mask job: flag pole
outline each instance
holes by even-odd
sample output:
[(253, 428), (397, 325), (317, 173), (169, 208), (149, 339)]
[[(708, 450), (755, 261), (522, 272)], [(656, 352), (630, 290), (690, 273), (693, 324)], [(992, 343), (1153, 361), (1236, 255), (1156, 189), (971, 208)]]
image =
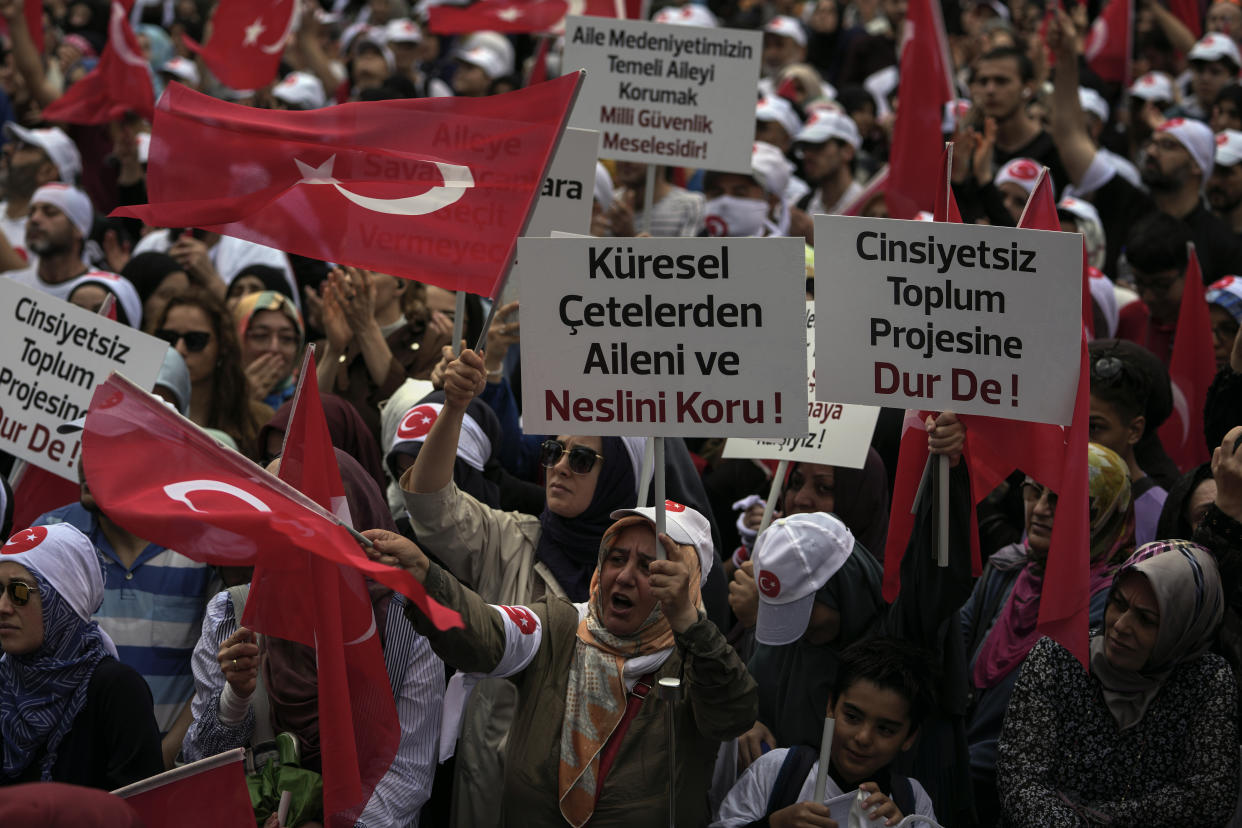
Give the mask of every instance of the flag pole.
[[(455, 313), (453, 326), (452, 343), (453, 352), (455, 356), (460, 356), (461, 350), (461, 343), (464, 327), (466, 292), (458, 289), (455, 296)], [(484, 334), (491, 318), (490, 313), (484, 327)], [(482, 346), (484, 337), (481, 338), (476, 348)]]
[(641, 232), (650, 234), (653, 205), (653, 194), (655, 183), (656, 165), (648, 163), (646, 171), (643, 204), (643, 215)]
[(640, 469), (640, 479), (638, 491), (637, 507), (644, 507), (647, 503), (650, 491), (654, 458), (654, 438), (647, 438), (644, 442), (644, 449)]
[[(656, 529), (657, 535), (666, 533), (665, 486), (665, 446), (663, 437), (654, 437), (653, 441), (654, 445), (653, 469), (654, 473), (654, 489), (656, 516)], [(657, 558), (663, 560), (667, 558), (663, 545), (657, 539), (656, 550)]]
[(814, 791), (812, 802), (823, 804), (825, 799), (832, 744), (835, 728), (835, 719), (830, 716), (825, 716)]
[(774, 512), (775, 503), (780, 491), (780, 487), (789, 467), (789, 459), (784, 459), (779, 462), (772, 481), (762, 518), (757, 534), (761, 534), (770, 525)]
[(936, 522), (937, 532), (937, 563), (939, 567), (944, 568), (949, 566), (949, 475), (950, 469), (949, 458), (944, 455), (938, 455), (936, 466), (937, 475), (935, 490), (935, 500), (937, 508)]
[[(484, 346), (490, 322), (496, 311), (497, 302), (502, 295), (511, 273), (516, 256), (516, 240), (525, 234), (533, 211), (534, 201), (537, 196), (537, 191), (532, 197), (530, 207), (527, 211), (520, 229), (513, 242), (513, 252), (505, 266), (504, 271), (489, 297), (491, 308), (487, 315), (478, 341), (475, 346), (476, 351)], [(536, 191), (542, 186), (561, 142), (571, 113), (576, 103), (586, 73), (586, 69), (578, 69), (575, 85), (568, 104), (562, 116), (557, 136), (547, 156), (536, 180), (538, 183)]]
[(668, 801), (668, 828), (677, 828), (676, 815), (676, 705), (681, 695), (681, 680), (677, 677), (664, 677), (657, 680), (658, 695), (665, 703), (666, 742), (669, 760)]

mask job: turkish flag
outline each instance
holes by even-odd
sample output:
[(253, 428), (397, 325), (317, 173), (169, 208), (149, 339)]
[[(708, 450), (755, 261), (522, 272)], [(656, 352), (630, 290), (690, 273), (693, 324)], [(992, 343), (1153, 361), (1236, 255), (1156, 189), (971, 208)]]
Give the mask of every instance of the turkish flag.
[(208, 44), (202, 45), (183, 35), (186, 46), (199, 55), (210, 70), (221, 83), (234, 89), (255, 89), (265, 86), (275, 78), (284, 47), (297, 19), (298, 5), (297, 0), (220, 0), (211, 19), (212, 33)]
[(1190, 242), (1188, 264), (1183, 281), (1183, 289), (1169, 369), (1174, 405), (1173, 413), (1160, 427), (1158, 432), (1162, 445), (1182, 472), (1211, 459), (1205, 442), (1203, 416), (1207, 391), (1214, 378), (1216, 366), (1210, 319), (1200, 267), (1194, 245)]
[(434, 34), (445, 35), (468, 33), (481, 30), (490, 30), (508, 33), (540, 33), (544, 32), (563, 33), (566, 15), (627, 18), (626, 4), (620, 0), (481, 0), (465, 6), (435, 5), (429, 9), (428, 29)]
[(889, 179), (889, 165), (883, 165), (864, 186), (863, 191), (841, 211), (841, 215), (852, 216), (860, 216), (865, 208), (878, 195), (883, 194)]
[(1191, 32), (1197, 41), (1203, 34), (1203, 28), (1199, 0), (1170, 0), (1168, 8)]
[(125, 800), (141, 819), (146, 828), (218, 828), (222, 826), (243, 826), (254, 824), (254, 816), (244, 770), (244, 749), (237, 748), (165, 772), (117, 790), (112, 793)]
[(462, 626), (460, 616), (429, 598), (420, 584), (407, 572), (369, 560), (347, 531), (311, 500), (239, 454), (219, 447), (210, 436), (125, 378), (114, 373), (93, 392), (82, 438), (86, 480), (101, 509), (124, 528), (165, 548), (173, 548), (195, 561), (224, 566), (264, 565), (274, 553), (292, 546), (334, 563), (348, 566), (410, 598), (440, 630)]
[(1111, 0), (1091, 25), (1084, 46), (1084, 53), (1089, 68), (1104, 81), (1120, 83), (1128, 86), (1130, 82), (1133, 15), (1132, 0)]
[(26, 463), (20, 477), (13, 480), (14, 498), (12, 525), (16, 527), (30, 526), (42, 514), (78, 500), (81, 491), (78, 483), (31, 464)]
[(117, 0), (111, 3), (107, 45), (101, 54), (98, 65), (88, 74), (69, 87), (63, 95), (42, 111), (42, 116), (45, 121), (81, 124), (100, 124), (118, 120), (130, 111), (147, 120), (153, 117), (153, 90), (148, 63), (127, 19), (129, 6)]
[[(320, 755), (324, 785), (324, 808), (332, 824), (353, 825), (397, 753), (400, 731), (392, 688), (386, 669), (367, 583), (360, 571), (293, 548), (274, 551), (256, 567), (242, 624), (263, 634), (297, 642), (315, 649), (317, 667)], [(281, 457), (279, 477), (348, 524), (352, 522), (318, 389), (313, 351), (306, 352)]]
[[(111, 214), (137, 218), (155, 226), (195, 226), (306, 256), (405, 277), (447, 288), (490, 297), (509, 263), (564, 125), (581, 76), (576, 72), (533, 87), (485, 98), (446, 97), (353, 103), (305, 112), (263, 110), (222, 102), (173, 83), (161, 98), (153, 126), (148, 173), (149, 205), (120, 207)], [(185, 148), (193, 146), (196, 163), (185, 163)]]
[(890, 217), (911, 219), (920, 211), (932, 212), (938, 187), (937, 172), (940, 168), (937, 148), (943, 148), (941, 128), (944, 104), (954, 97), (952, 69), (939, 3), (928, 0), (910, 0), (901, 49), (897, 115), (894, 123), (886, 198)]

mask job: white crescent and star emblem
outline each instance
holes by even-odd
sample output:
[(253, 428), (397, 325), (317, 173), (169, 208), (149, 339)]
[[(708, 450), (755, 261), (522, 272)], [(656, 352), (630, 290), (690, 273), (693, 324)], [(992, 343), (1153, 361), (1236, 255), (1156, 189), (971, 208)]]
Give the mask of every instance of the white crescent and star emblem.
[(124, 7), (119, 2), (112, 2), (111, 7), (111, 15), (109, 25), (109, 43), (123, 62), (138, 67), (147, 68), (147, 62), (145, 58), (132, 51), (126, 38), (123, 26), (126, 15)]
[(259, 37), (266, 29), (261, 20), (257, 17), (254, 22), (245, 28), (244, 33), (243, 46), (252, 46), (257, 45)]
[(512, 22), (523, 17), (523, 12), (519, 9), (515, 7), (506, 7), (506, 8), (496, 13), (497, 17), (507, 22)]
[(536, 631), (537, 623), (535, 618), (529, 609), (519, 606), (516, 607), (500, 605), (500, 609), (506, 613), (523, 634), (528, 635), (532, 634)]
[(340, 181), (332, 176), (332, 170), (336, 157), (335, 153), (316, 168), (296, 158), (294, 160), (302, 177), (297, 183), (312, 185), (331, 185), (348, 200), (358, 206), (371, 211), (394, 215), (417, 216), (429, 214), (451, 205), (463, 197), (467, 189), (474, 187), (475, 183), (470, 167), (434, 162), (445, 182), (443, 186), (436, 186), (418, 195), (391, 199), (368, 197), (352, 192), (341, 185)]
[(770, 598), (776, 598), (780, 593), (781, 586), (780, 581), (776, 574), (770, 571), (765, 570), (761, 570), (757, 579), (757, 585), (761, 593)]
[(244, 502), (256, 511), (263, 512), (272, 512), (271, 508), (267, 504), (250, 492), (237, 486), (217, 480), (205, 479), (199, 479), (164, 485), (163, 490), (170, 499), (184, 503), (191, 511), (204, 513), (208, 511), (196, 507), (189, 498), (189, 494), (193, 492), (206, 491), (216, 492), (229, 495)]
[(728, 236), (728, 227), (726, 222), (722, 217), (715, 215), (708, 215), (704, 220), (705, 228), (709, 236), (714, 237), (724, 237)]
[(397, 431), (398, 438), (404, 440), (410, 440), (423, 439), (438, 416), (438, 411), (430, 405), (419, 405), (409, 411), (402, 420)]

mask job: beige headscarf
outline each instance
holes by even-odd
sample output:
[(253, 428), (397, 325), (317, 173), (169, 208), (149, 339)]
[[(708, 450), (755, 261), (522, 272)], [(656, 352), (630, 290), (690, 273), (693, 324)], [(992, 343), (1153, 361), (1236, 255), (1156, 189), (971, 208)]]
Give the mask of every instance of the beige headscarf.
[(1186, 540), (1163, 544), (1168, 550), (1147, 558), (1147, 546), (1140, 548), (1129, 561), (1118, 570), (1111, 588), (1115, 590), (1120, 579), (1130, 572), (1140, 573), (1147, 578), (1156, 597), (1160, 618), (1156, 641), (1147, 663), (1138, 673), (1113, 667), (1105, 655), (1103, 634), (1091, 639), (1090, 672), (1101, 684), (1105, 701), (1122, 731), (1140, 722), (1155, 696), (1176, 666), (1199, 659), (1208, 649), (1224, 614), (1224, 597), (1216, 561), (1209, 551)]

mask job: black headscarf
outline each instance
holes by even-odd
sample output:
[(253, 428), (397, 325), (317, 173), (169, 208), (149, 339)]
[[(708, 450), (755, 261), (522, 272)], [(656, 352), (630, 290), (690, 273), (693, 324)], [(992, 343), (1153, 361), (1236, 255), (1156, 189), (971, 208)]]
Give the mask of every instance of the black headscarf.
[(1194, 537), (1194, 528), (1188, 520), (1185, 513), (1190, 498), (1200, 483), (1213, 477), (1210, 462), (1201, 464), (1185, 473), (1170, 487), (1157, 524), (1155, 540), (1190, 539)]
[(603, 437), (601, 454), (604, 458), (593, 496), (586, 510), (576, 518), (562, 518), (545, 507), (541, 517), (542, 530), (536, 552), (536, 558), (547, 566), (573, 602), (587, 601), (591, 576), (597, 564), (600, 543), (606, 529), (614, 522), (610, 516), (614, 510), (635, 507), (637, 498), (637, 485), (632, 463), (623, 441), (617, 437)]
[(889, 493), (887, 473), (883, 462), (878, 452), (870, 448), (863, 469), (853, 469), (838, 466), (834, 467), (834, 511), (851, 531), (856, 539), (868, 550), (878, 550), (878, 556), (882, 556), (886, 541), (889, 518)]
[(142, 253), (132, 258), (122, 269), (120, 274), (130, 281), (136, 289), (140, 298), (144, 304), (154, 293), (169, 274), (185, 269), (174, 259), (165, 253), (151, 252)]

